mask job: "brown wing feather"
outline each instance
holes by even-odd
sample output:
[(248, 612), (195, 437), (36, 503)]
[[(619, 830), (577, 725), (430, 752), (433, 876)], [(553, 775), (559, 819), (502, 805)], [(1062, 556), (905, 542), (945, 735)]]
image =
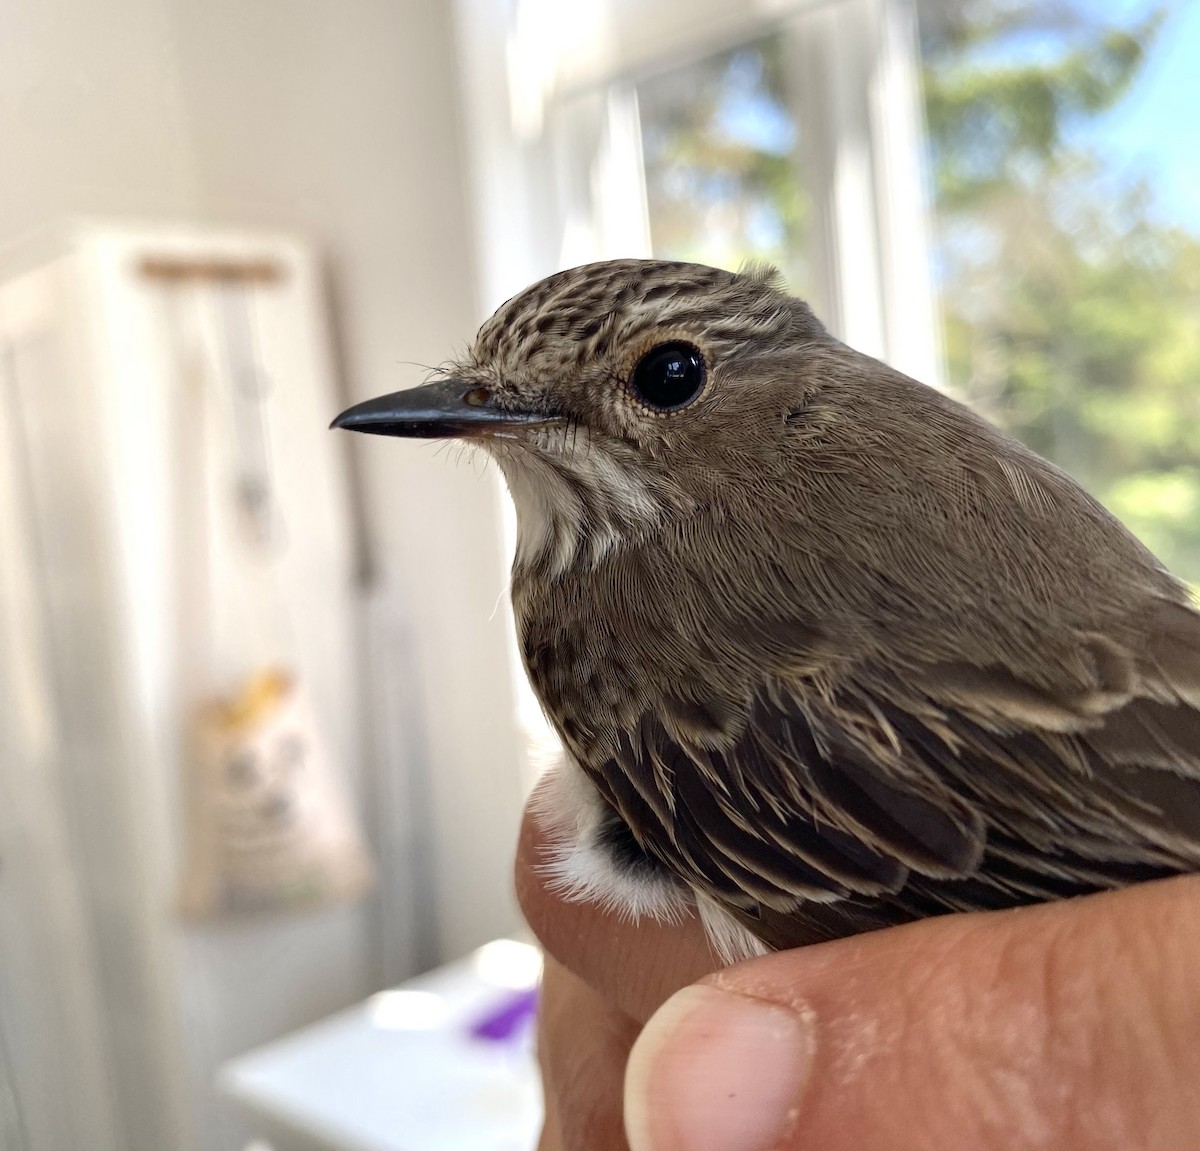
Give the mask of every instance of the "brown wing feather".
[(1163, 604), (1136, 662), (1104, 648), (1091, 694), (1029, 685), (995, 667), (963, 674), (948, 664), (915, 669), (902, 680), (880, 668), (860, 664), (833, 695), (808, 691), (803, 680), (763, 682), (747, 703), (736, 736), (720, 749), (683, 738), (649, 715), (593, 775), (645, 849), (739, 916), (748, 927), (772, 946), (791, 946), (947, 912), (998, 908), (1074, 895), (1200, 868), (1200, 615), (1176, 604)]

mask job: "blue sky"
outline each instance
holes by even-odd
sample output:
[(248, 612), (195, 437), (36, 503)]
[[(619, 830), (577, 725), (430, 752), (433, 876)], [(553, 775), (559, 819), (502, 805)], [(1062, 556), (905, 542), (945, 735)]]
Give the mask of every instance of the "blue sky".
[(1112, 112), (1088, 128), (1084, 138), (1113, 163), (1147, 177), (1155, 193), (1160, 217), (1200, 234), (1200, 0), (1183, 0), (1178, 9), (1163, 26), (1145, 67), (1128, 94)]

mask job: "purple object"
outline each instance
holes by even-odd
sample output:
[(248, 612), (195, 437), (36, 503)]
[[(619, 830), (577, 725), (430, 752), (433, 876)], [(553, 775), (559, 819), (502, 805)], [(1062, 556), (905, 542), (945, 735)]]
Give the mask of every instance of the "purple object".
[(471, 1027), (471, 1037), (490, 1042), (503, 1042), (510, 1041), (521, 1032), (524, 1026), (536, 1016), (538, 1000), (538, 989), (533, 989), (509, 995)]

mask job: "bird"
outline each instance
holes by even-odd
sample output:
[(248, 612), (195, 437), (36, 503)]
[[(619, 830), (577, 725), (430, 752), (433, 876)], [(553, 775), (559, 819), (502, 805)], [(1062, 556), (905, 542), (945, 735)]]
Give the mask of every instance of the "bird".
[(514, 501), (518, 526), (510, 589), (521, 655), (533, 690), (563, 745), (563, 759), (536, 802), (551, 845), (549, 879), (568, 898), (593, 901), (632, 917), (698, 915), (723, 962), (944, 914), (1011, 907), (1107, 890), (1200, 868), (1200, 613), (1188, 587), (1069, 476), (953, 398), (839, 342), (766, 265), (730, 271), (681, 262), (625, 259), (588, 264), (551, 275), (506, 301), (479, 330), (471, 349), (425, 384), (349, 407), (332, 426), (388, 436), (460, 439), (496, 461)]

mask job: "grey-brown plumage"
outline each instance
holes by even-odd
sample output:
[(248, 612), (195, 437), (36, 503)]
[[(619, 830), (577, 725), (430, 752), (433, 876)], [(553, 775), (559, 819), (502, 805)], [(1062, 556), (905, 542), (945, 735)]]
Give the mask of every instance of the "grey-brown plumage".
[[(558, 793), (577, 810), (562, 820), (564, 884), (635, 907), (669, 907), (679, 883), (775, 948), (941, 913), (1057, 898), (1200, 868), (1200, 619), (1184, 586), (1069, 477), (949, 398), (839, 343), (767, 273), (737, 275), (686, 264), (620, 260), (559, 273), (507, 302), (481, 330), (472, 353), (441, 382), (350, 409), (339, 425), (400, 435), (458, 434), (478, 440), (499, 462), (516, 502), (520, 528), (512, 597), (527, 672), (578, 773)], [(645, 383), (665, 363), (666, 392)], [(587, 874), (607, 858), (611, 883)], [(686, 395), (699, 363), (701, 391)]]

